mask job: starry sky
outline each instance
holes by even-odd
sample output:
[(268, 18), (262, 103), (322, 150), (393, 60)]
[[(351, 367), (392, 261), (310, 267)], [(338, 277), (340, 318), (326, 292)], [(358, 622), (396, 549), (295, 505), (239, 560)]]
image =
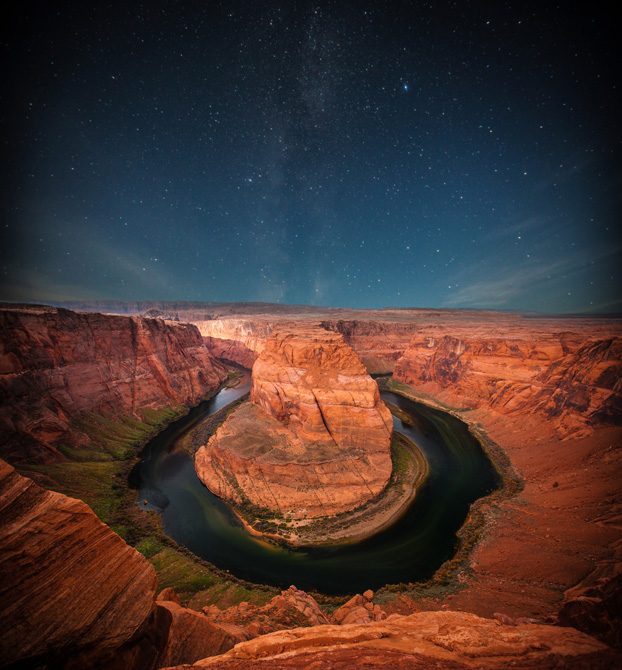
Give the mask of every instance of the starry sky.
[(17, 4), (5, 18), (2, 39), (5, 63), (1, 124), (4, 149), (3, 218), (0, 242), (1, 299), (13, 300), (132, 300), (259, 301), (350, 307), (479, 307), (566, 313), (622, 311), (620, 285), (620, 224), (621, 160), (619, 52), (613, 19), (599, 3), (521, 2), (237, 1), (59, 2)]

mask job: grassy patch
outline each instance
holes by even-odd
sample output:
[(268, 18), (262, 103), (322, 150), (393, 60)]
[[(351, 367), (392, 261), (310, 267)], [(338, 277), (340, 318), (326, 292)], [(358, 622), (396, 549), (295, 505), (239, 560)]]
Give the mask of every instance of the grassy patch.
[(24, 474), (33, 473), (41, 473), (53, 481), (47, 487), (70, 497), (77, 498), (88, 504), (103, 522), (109, 524), (114, 523), (115, 517), (122, 503), (124, 480), (122, 476), (123, 467), (121, 463), (115, 462), (68, 462), (60, 464), (21, 465), (17, 468)]
[(158, 537), (152, 535), (140, 540), (135, 546), (136, 550), (140, 552), (147, 559), (151, 558), (163, 550), (163, 545)]
[(170, 547), (163, 547), (160, 551), (148, 557), (155, 568), (158, 575), (158, 589), (172, 587), (182, 599), (187, 599), (198, 591), (207, 589), (217, 581), (217, 577), (206, 568), (197, 563), (191, 558), (182, 554)]
[[(143, 510), (137, 505), (136, 492), (127, 486), (128, 476), (137, 459), (137, 455), (149, 439), (168, 424), (186, 412), (186, 408), (178, 406), (159, 409), (144, 409), (139, 412), (139, 417), (85, 413), (73, 422), (68, 438), (58, 449), (68, 460), (62, 463), (50, 464), (21, 464), (16, 468), (23, 474), (32, 476), (47, 488), (81, 500), (90, 506), (100, 519), (151, 562), (158, 574), (158, 588), (174, 587), (184, 603), (192, 599), (192, 607), (213, 604), (223, 607), (245, 601), (263, 604), (279, 592), (275, 589), (247, 583), (213, 567), (177, 545), (163, 534), (159, 514)], [(202, 434), (206, 440), (216, 423), (208, 420), (207, 425), (200, 424)], [(194, 429), (189, 434), (190, 449), (197, 437)], [(233, 385), (240, 377), (235, 372), (228, 381)], [(219, 412), (223, 417), (232, 409), (228, 407)], [(85, 445), (84, 436), (89, 438)]]

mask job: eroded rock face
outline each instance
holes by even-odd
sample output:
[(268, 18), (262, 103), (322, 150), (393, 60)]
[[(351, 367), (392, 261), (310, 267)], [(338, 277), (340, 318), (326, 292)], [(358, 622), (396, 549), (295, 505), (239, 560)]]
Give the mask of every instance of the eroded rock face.
[(251, 401), (270, 415), (285, 425), (304, 442), (329, 446), (350, 447), (371, 451), (387, 452), (392, 430), (392, 419), (389, 411), (381, 400), (376, 383), (369, 376), (360, 360), (340, 335), (317, 328), (277, 332), (269, 339), (263, 352), (253, 367), (251, 391)]
[(591, 424), (622, 424), (622, 337), (614, 336), (602, 339), (584, 338), (575, 333), (540, 335), (531, 338), (511, 331), (497, 337), (483, 334), (475, 338), (465, 334), (436, 336), (420, 334), (414, 336), (409, 348), (396, 364), (394, 378), (458, 407), (485, 408), (501, 414), (540, 414), (555, 426), (559, 437), (587, 434)]
[(167, 612), (171, 619), (167, 641), (158, 658), (157, 667), (168, 667), (176, 664), (191, 663), (198, 659), (220, 654), (234, 647), (237, 643), (247, 640), (249, 636), (244, 631), (226, 627), (213, 622), (204, 614), (183, 607), (173, 601), (159, 598), (157, 607)]
[(377, 385), (367, 374), (365, 368), (340, 335), (315, 328), (299, 328), (294, 331), (277, 331), (268, 341), (265, 349), (253, 367), (250, 403), (236, 410), (205, 446), (197, 452), (195, 463), (200, 479), (217, 495), (239, 503), (248, 500), (256, 506), (265, 507), (295, 516), (315, 517), (330, 515), (357, 507), (380, 493), (388, 482), (391, 472), (390, 445), (392, 422), (390, 413), (380, 399)]
[[(107, 414), (117, 413), (135, 415), (146, 408), (158, 409), (176, 404), (186, 406), (195, 404), (226, 377), (224, 369), (207, 351), (196, 328), (188, 324), (174, 324), (157, 319), (147, 319), (90, 313), (86, 314), (48, 307), (6, 305), (0, 308), (0, 454), (12, 462), (50, 462), (64, 460), (56, 445), (67, 438), (72, 422), (84, 412)], [(78, 432), (73, 425), (73, 440)]]
[(258, 606), (248, 602), (242, 602), (235, 606), (222, 610), (214, 605), (203, 608), (204, 614), (215, 623), (224, 627), (232, 627), (242, 632), (249, 639), (279, 630), (310, 626), (328, 623), (328, 619), (314, 598), (303, 591), (292, 585), (289, 589), (276, 596), (266, 605)]
[[(144, 627), (154, 613), (156, 578), (154, 567), (99, 520), (86, 504), (54, 492), (44, 491), (29, 479), (21, 476), (10, 466), (0, 460), (0, 600), (0, 656), (3, 667), (19, 661), (32, 668), (45, 663), (55, 667), (71, 661), (74, 667), (83, 667), (110, 657), (123, 648), (128, 657), (138, 658), (145, 667), (151, 667), (158, 653)], [(132, 649), (132, 642), (143, 638), (143, 648)], [(89, 660), (80, 666), (80, 658)]]

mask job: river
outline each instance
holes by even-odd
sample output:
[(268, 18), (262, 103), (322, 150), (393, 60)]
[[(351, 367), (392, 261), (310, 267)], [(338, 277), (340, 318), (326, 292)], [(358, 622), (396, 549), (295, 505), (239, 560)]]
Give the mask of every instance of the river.
[(199, 421), (249, 392), (249, 374), (245, 373), (242, 384), (236, 388), (223, 390), (213, 398), (202, 403), (151, 440), (145, 448), (142, 459), (132, 472), (131, 483), (138, 491), (138, 500), (142, 508), (155, 510), (161, 514), (164, 532), (179, 544), (218, 567), (248, 581), (284, 587), (295, 584), (298, 588), (332, 594), (344, 594), (379, 588), (386, 584), (415, 582), (428, 579), (455, 552), (457, 531), (466, 520), (471, 503), (498, 487), (498, 475), (477, 441), (464, 423), (452, 416), (389, 392), (383, 392), (382, 397), (412, 417), (414, 425), (408, 425), (394, 416), (394, 429), (416, 444), (428, 460), (429, 474), (406, 513), (392, 526), (368, 539), (355, 544), (292, 550), (273, 546), (247, 533), (230, 509), (201, 483), (196, 474), (192, 457), (188, 453), (176, 449), (176, 440)]

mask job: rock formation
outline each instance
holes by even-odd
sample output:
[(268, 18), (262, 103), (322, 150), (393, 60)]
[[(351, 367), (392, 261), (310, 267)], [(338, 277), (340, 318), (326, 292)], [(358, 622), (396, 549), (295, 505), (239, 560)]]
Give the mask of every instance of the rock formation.
[(220, 654), (232, 648), (238, 643), (248, 640), (251, 636), (242, 627), (222, 625), (214, 622), (204, 614), (181, 606), (178, 602), (159, 596), (157, 607), (160, 611), (164, 610), (170, 620), (166, 641), (159, 653), (156, 664), (158, 668), (166, 667), (177, 664), (192, 663), (197, 659)]
[(374, 591), (368, 590), (362, 594), (358, 594), (354, 596), (338, 609), (334, 611), (331, 617), (331, 622), (340, 625), (369, 623), (372, 621), (381, 621), (387, 618), (386, 612), (377, 604), (373, 603)]
[(334, 514), (357, 507), (379, 494), (387, 484), (391, 473), (390, 444), (392, 425), (391, 415), (380, 399), (376, 383), (368, 376), (364, 367), (339, 334), (315, 328), (299, 328), (294, 331), (276, 331), (268, 341), (265, 349), (253, 367), (250, 403), (236, 410), (205, 446), (198, 451), (195, 460), (197, 472), (208, 488), (221, 497), (239, 503), (247, 501), (288, 515), (310, 518)]
[[(154, 613), (156, 577), (153, 567), (139, 554), (105, 526), (83, 502), (41, 489), (29, 479), (19, 475), (8, 465), (0, 460), (0, 596), (2, 603), (0, 610), (0, 664), (7, 665), (20, 661), (33, 668), (44, 656), (48, 663), (62, 663), (72, 659), (78, 668), (77, 658), (99, 660), (140, 639), (145, 624)], [(155, 659), (158, 652), (146, 645), (146, 658)]]
[(223, 655), (205, 659), (194, 664), (192, 668), (212, 668), (216, 670), (249, 670), (257, 667), (282, 670), (300, 668), (400, 668), (406, 670), (434, 669), (459, 670), (468, 668), (495, 669), (506, 667), (519, 667), (525, 670), (567, 668), (603, 670), (613, 667), (619, 657), (603, 644), (576, 630), (535, 624), (512, 626), (464, 612), (421, 612), (407, 616), (394, 615), (383, 621), (360, 624), (327, 625), (277, 632), (242, 643)]
[(206, 350), (197, 329), (189, 324), (174, 324), (160, 320), (72, 312), (48, 307), (3, 305), (0, 310), (0, 455), (12, 462), (48, 462), (64, 460), (56, 446), (64, 440), (83, 443), (89, 439), (71, 423), (87, 411), (107, 415), (125, 414), (141, 418), (141, 411), (147, 408), (160, 408), (176, 405), (186, 406), (195, 404), (226, 377), (223, 367)]
[(442, 400), (452, 406), (471, 408), (483, 407), (501, 414), (541, 414), (554, 424), (560, 438), (570, 434), (587, 435), (591, 424), (622, 424), (622, 336), (612, 336), (601, 339), (590, 338), (583, 340), (574, 333), (564, 333), (526, 337), (524, 333), (515, 333), (510, 330), (507, 334), (480, 334), (476, 337), (463, 332), (452, 335), (433, 336), (422, 333), (414, 336), (408, 349), (396, 364), (394, 378)]

